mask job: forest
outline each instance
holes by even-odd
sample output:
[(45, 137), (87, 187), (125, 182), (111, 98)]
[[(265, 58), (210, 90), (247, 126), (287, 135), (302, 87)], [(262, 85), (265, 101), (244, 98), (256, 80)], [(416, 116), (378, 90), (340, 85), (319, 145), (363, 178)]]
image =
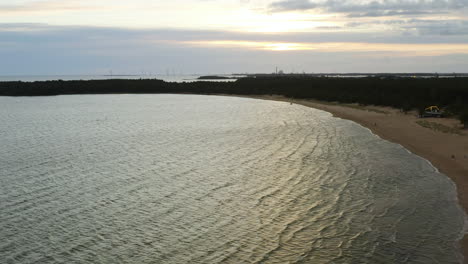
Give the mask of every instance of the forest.
[(281, 95), (287, 97), (301, 99), (312, 99), (345, 103), (355, 103), (366, 105), (391, 106), (406, 111), (417, 109), (423, 109), (430, 105), (437, 105), (443, 108), (446, 115), (458, 117), (463, 124), (468, 125), (468, 78), (464, 77), (450, 78), (427, 78), (389, 77), (341, 78), (334, 77), (286, 76), (273, 75), (269, 76), (262, 75), (239, 79), (234, 82), (210, 82), (204, 81), (177, 83), (153, 79), (127, 80), (118, 79), (81, 81), (67, 81), (7, 82), (0, 82), (0, 96), (42, 96), (84, 94), (154, 94), (158, 93), (209, 94), (258, 95)]

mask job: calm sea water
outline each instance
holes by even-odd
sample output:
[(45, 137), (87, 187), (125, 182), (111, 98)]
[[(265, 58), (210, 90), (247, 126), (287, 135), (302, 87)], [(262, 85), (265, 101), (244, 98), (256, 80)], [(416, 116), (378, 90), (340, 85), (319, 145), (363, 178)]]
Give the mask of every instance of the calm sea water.
[(380, 139), (356, 123), (334, 118), (328, 113), (288, 103), (224, 97), (183, 95), (83, 95), (69, 96), (20, 98), (0, 97), (0, 258), (2, 263), (460, 263), (460, 256), (457, 241), (461, 236), (464, 220), (463, 213), (457, 204), (454, 185), (447, 177), (436, 172), (430, 164), (399, 146)]
[[(69, 80), (95, 80), (118, 79), (156, 79), (163, 80), (169, 82), (192, 82), (199, 81), (198, 78), (201, 75), (148, 75), (143, 75), (79, 75), (25, 75), (3, 76), (0, 75), (0, 81), (22, 81), (29, 82), (38, 81)], [(228, 82), (235, 81), (235, 79), (220, 79), (212, 80), (206, 79), (202, 81)], [(234, 77), (236, 76), (222, 74), (218, 76)]]

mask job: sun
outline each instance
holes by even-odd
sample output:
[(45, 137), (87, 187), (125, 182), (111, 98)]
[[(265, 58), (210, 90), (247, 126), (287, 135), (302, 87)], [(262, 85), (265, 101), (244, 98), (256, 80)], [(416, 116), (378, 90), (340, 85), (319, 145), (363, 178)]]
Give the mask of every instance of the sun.
[(303, 45), (299, 43), (267, 43), (269, 44), (264, 44), (264, 49), (274, 51), (289, 51), (300, 50), (304, 49)]

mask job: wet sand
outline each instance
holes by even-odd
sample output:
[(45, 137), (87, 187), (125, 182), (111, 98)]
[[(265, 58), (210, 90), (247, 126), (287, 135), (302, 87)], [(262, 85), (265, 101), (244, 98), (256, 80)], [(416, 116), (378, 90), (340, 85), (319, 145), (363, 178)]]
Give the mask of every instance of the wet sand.
[[(448, 118), (418, 118), (416, 112), (403, 113), (397, 109), (388, 107), (366, 106), (351, 105), (323, 102), (312, 100), (301, 100), (291, 99), (280, 96), (247, 96), (252, 98), (285, 101), (311, 107), (329, 112), (337, 117), (354, 121), (365, 127), (369, 128), (374, 133), (384, 139), (400, 144), (412, 152), (430, 161), (439, 171), (452, 179), (457, 186), (458, 198), (461, 206), (468, 212), (468, 130), (462, 130), (459, 120)], [(461, 241), (461, 248), (462, 252), (465, 257), (464, 263), (468, 263), (468, 237), (465, 233), (464, 237)], [(443, 132), (438, 128), (428, 128), (416, 123), (421, 121), (427, 124), (439, 124), (439, 127), (450, 129), (450, 131)]]

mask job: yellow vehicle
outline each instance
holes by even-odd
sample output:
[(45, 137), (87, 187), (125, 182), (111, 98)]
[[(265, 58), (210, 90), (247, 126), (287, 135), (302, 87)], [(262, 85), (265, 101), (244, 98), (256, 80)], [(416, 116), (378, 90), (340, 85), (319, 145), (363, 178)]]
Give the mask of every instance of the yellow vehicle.
[(439, 107), (437, 106), (430, 106), (426, 108), (425, 107), (424, 115), (423, 113), (422, 117), (441, 117), (443, 113)]

